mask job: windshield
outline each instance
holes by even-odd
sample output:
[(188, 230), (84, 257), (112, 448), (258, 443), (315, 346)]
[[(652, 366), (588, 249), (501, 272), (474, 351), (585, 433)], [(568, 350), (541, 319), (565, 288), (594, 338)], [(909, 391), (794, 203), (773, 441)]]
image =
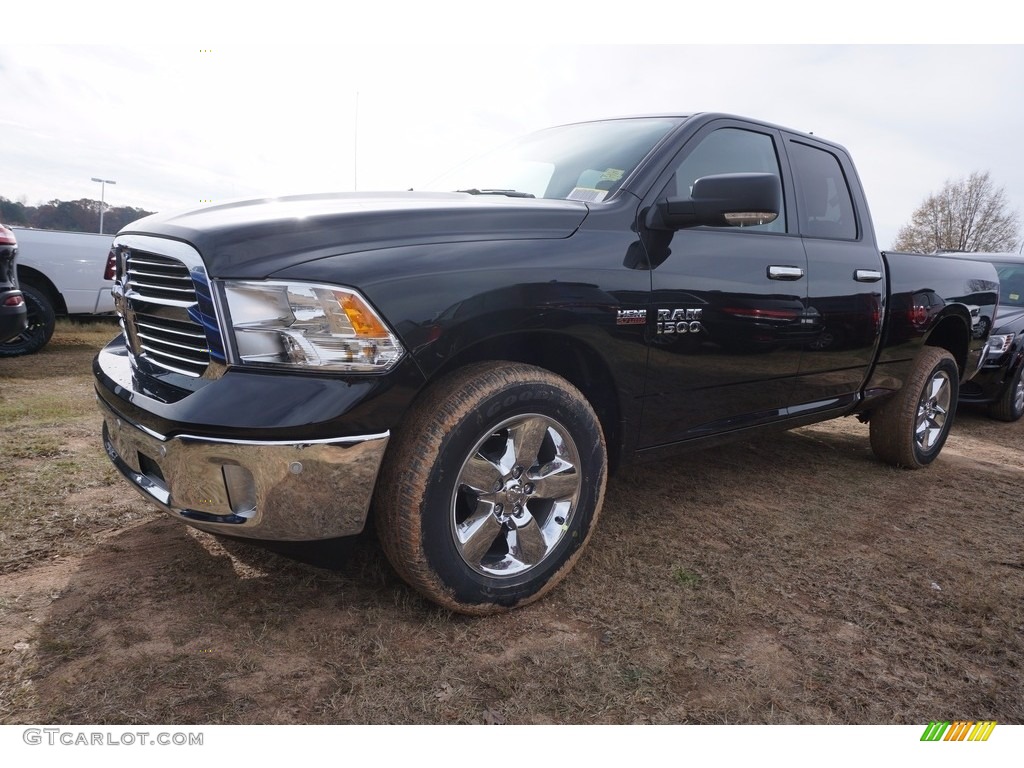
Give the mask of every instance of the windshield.
[(508, 196), (601, 201), (614, 192), (658, 142), (680, 122), (674, 118), (634, 118), (567, 125), (534, 133), (469, 162), (428, 184), (425, 189), (436, 191), (464, 191), (471, 194), (503, 194)]

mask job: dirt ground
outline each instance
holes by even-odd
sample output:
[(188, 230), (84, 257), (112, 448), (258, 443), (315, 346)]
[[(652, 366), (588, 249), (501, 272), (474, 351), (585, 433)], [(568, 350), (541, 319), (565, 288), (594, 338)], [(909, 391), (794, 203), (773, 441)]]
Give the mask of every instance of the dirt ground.
[(872, 458), (864, 424), (844, 420), (625, 469), (611, 479), (600, 527), (574, 572), (551, 595), (533, 606), (492, 618), (466, 618), (438, 609), (417, 596), (394, 575), (372, 535), (313, 545), (264, 546), (222, 539), (192, 530), (153, 511), (111, 468), (102, 451), (90, 375), (91, 356), (114, 330), (64, 323), (43, 353), (0, 364), (0, 687), (0, 723), (94, 724), (339, 723), (926, 723), (937, 718), (1024, 723), (1024, 426), (990, 421), (983, 411), (961, 408), (950, 441), (934, 466), (917, 472), (894, 470)]

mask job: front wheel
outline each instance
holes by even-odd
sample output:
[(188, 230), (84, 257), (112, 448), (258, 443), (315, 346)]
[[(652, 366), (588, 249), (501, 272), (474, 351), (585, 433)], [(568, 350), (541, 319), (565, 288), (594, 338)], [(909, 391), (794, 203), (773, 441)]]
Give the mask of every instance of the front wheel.
[(1015, 375), (1011, 376), (1005, 388), (996, 402), (991, 405), (989, 413), (994, 418), (1002, 421), (1011, 422), (1019, 420), (1024, 414), (1024, 362), (1017, 369)]
[(510, 609), (536, 600), (553, 588), (569, 571), (588, 540), (600, 511), (606, 483), (606, 448), (598, 418), (583, 395), (567, 381), (543, 369), (521, 364), (499, 362), (468, 366), (438, 381), (413, 408), (392, 444), (379, 483), (374, 512), (384, 551), (397, 572), (412, 586), (437, 604), (462, 613), (483, 614)]
[(51, 302), (44, 292), (27, 283), (19, 286), (27, 305), (28, 326), (22, 333), (10, 341), (0, 344), (0, 357), (11, 357), (35, 353), (44, 347), (53, 335), (55, 327), (55, 312)]
[(870, 444), (876, 456), (890, 464), (910, 469), (916, 469), (930, 464), (939, 454), (951, 429), (959, 392), (959, 371), (953, 356), (947, 350), (936, 347), (925, 347), (917, 355), (910, 375), (901, 390), (893, 395), (884, 405), (873, 413), (870, 420)]

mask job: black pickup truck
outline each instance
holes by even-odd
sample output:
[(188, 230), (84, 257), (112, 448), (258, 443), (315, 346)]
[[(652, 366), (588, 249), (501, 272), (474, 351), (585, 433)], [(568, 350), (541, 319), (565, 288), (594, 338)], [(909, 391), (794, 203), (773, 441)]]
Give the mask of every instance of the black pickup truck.
[(870, 422), (870, 444), (882, 461), (912, 469), (934, 461), (950, 431), (960, 383), (977, 373), (999, 297), (992, 265), (879, 251), (860, 182), (846, 150), (817, 137), (722, 113), (613, 119), (564, 126), (537, 133), (438, 182), (439, 192), (317, 195), (255, 200), (145, 218), (125, 228), (114, 240), (115, 298), (124, 331), (96, 356), (94, 370), (108, 456), (135, 488), (173, 516), (208, 532), (264, 539), (311, 540), (357, 534), (372, 515), (388, 558), (410, 585), (443, 606), (471, 614), (519, 606), (543, 595), (570, 569), (595, 528), (609, 471), (640, 456), (852, 415)]

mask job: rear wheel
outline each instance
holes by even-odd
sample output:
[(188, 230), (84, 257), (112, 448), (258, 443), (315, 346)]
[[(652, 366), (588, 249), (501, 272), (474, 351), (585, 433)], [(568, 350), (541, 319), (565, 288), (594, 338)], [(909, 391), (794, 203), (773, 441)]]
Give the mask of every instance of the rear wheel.
[(543, 369), (511, 362), (469, 366), (441, 380), (415, 405), (390, 450), (378, 484), (375, 512), (381, 542), (392, 565), (408, 583), (437, 604), (463, 613), (482, 614), (510, 609), (536, 600), (556, 585), (570, 570), (590, 536), (602, 505), (606, 476), (606, 451), (600, 424), (588, 402), (569, 382)]
[(55, 324), (55, 313), (51, 302), (44, 292), (29, 284), (23, 284), (19, 287), (25, 298), (28, 318), (28, 327), (20, 335), (5, 343), (0, 344), (0, 357), (11, 357), (35, 353), (44, 347), (53, 335)]
[(1011, 378), (999, 399), (990, 408), (989, 414), (996, 419), (1008, 422), (1018, 421), (1024, 414), (1024, 363), (1022, 363)]
[(953, 357), (947, 350), (935, 347), (925, 347), (916, 357), (911, 373), (902, 389), (872, 414), (870, 422), (870, 442), (875, 455), (890, 464), (910, 469), (916, 469), (930, 464), (939, 454), (952, 427), (959, 390), (959, 370)]

